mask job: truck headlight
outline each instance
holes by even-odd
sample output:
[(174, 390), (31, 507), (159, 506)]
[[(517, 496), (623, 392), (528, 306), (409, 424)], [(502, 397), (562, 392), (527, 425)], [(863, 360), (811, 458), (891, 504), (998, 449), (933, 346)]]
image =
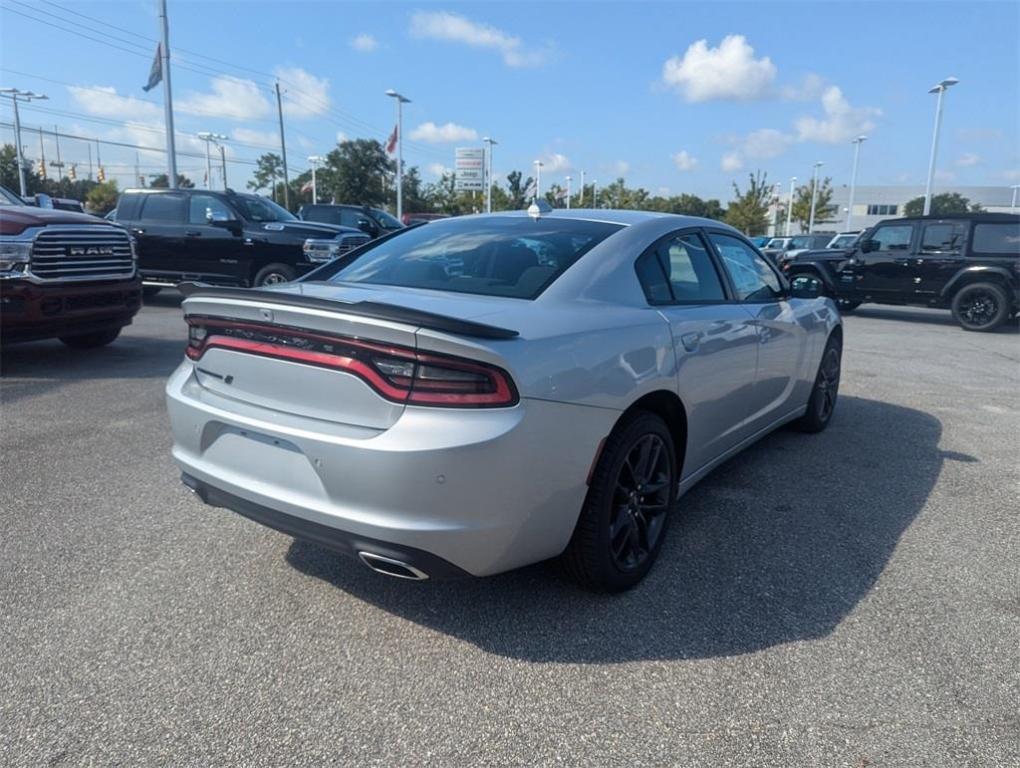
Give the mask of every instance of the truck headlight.
[(318, 263), (323, 263), (331, 260), (339, 254), (340, 250), (340, 245), (335, 240), (315, 239), (306, 239), (303, 245), (303, 252), (306, 259), (311, 262)]
[(25, 265), (29, 263), (31, 257), (32, 245), (31, 241), (6, 241), (0, 240), (0, 273), (8, 273), (18, 271), (23, 271)]

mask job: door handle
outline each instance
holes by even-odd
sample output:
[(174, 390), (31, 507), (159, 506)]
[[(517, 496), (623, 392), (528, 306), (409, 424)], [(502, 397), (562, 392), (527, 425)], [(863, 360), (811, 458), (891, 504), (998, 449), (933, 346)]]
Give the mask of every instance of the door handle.
[(701, 339), (703, 335), (701, 332), (692, 332), (681, 335), (681, 342), (686, 351), (691, 352), (695, 352), (699, 347)]
[(184, 233), (188, 237), (201, 237), (201, 232), (197, 230), (188, 230)]
[(143, 235), (145, 232), (145, 230), (140, 228), (132, 228), (131, 232), (136, 235)]
[(899, 265), (909, 265), (910, 259), (908, 258), (897, 258), (893, 260), (895, 261), (894, 262)]

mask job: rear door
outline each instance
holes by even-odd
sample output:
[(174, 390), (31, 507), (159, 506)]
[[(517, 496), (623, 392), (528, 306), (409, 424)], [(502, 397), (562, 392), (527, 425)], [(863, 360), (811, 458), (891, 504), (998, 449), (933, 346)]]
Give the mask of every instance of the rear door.
[(918, 250), (914, 258), (914, 290), (917, 298), (926, 301), (937, 298), (940, 294), (942, 289), (964, 264), (964, 250), (969, 222), (948, 220), (922, 223)]
[(239, 221), (238, 214), (231, 209), (217, 196), (199, 193), (192, 193), (189, 200), (187, 225), (184, 231), (189, 269), (200, 275), (203, 280), (219, 284), (245, 285), (248, 279), (250, 247), (244, 245), (244, 239), (240, 227), (233, 229), (213, 225), (210, 221)]
[(669, 321), (677, 361), (679, 396), (689, 406), (687, 476), (736, 445), (747, 435), (745, 422), (750, 413), (749, 397), (753, 387), (756, 364), (757, 333), (750, 317), (727, 293), (724, 281), (702, 235), (695, 229), (676, 231), (660, 240), (636, 260), (637, 273), (647, 298)]
[[(848, 266), (853, 276), (848, 285), (857, 296), (868, 296), (876, 300), (906, 300), (913, 295), (915, 289), (916, 265), (911, 257), (917, 225), (910, 222), (880, 224), (868, 237), (870, 251), (865, 252), (863, 248), (858, 248)], [(843, 286), (848, 287), (845, 280)]]
[(802, 404), (801, 393), (796, 391), (807, 350), (807, 331), (798, 318), (783, 281), (776, 270), (743, 239), (729, 233), (711, 231), (708, 236), (721, 261), (740, 309), (748, 315), (757, 335), (757, 361), (753, 388), (747, 397), (748, 433), (753, 434), (769, 426), (789, 413), (796, 403)]
[(143, 194), (138, 219), (129, 225), (129, 229), (136, 239), (140, 270), (144, 278), (154, 278), (177, 283), (190, 269), (191, 263), (184, 241), (186, 197), (183, 193), (172, 192)]

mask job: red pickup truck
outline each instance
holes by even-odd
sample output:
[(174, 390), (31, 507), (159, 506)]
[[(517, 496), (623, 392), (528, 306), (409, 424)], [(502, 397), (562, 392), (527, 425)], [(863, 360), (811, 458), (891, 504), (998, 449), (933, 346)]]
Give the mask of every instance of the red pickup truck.
[(92, 216), (60, 210), (26, 206), (20, 198), (0, 187), (0, 344), (56, 338), (71, 348), (94, 348), (114, 342), (124, 326), (129, 325), (141, 306), (141, 287), (132, 240), (124, 228)]

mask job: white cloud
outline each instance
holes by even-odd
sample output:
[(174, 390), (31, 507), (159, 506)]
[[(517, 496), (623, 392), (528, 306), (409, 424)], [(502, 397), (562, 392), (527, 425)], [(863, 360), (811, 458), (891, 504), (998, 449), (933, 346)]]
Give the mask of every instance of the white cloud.
[(720, 166), (722, 171), (727, 172), (733, 172), (739, 170), (743, 167), (743, 161), (738, 152), (729, 152), (722, 155)]
[(814, 73), (807, 73), (798, 84), (792, 85), (786, 85), (780, 88), (780, 94), (783, 99), (794, 101), (803, 101), (812, 100), (819, 97), (823, 92), (825, 85), (824, 79), (820, 76)]
[(319, 116), (327, 112), (330, 107), (329, 89), (330, 85), (329, 79), (316, 77), (300, 67), (278, 67), (273, 71), (281, 81), (281, 87), (285, 92), (283, 100), (283, 108), (286, 115), (297, 118), (307, 118)]
[(956, 165), (960, 167), (971, 167), (977, 165), (981, 162), (981, 157), (975, 153), (968, 152), (961, 155), (956, 161)]
[(681, 93), (690, 102), (701, 102), (715, 100), (731, 100), (744, 101), (765, 97), (769, 92), (776, 74), (776, 67), (767, 56), (756, 60), (753, 49), (742, 35), (730, 35), (725, 37), (717, 48), (709, 48), (707, 40), (701, 39), (689, 46), (683, 57), (674, 56), (667, 60), (663, 66), (662, 78), (665, 84)]
[(359, 52), (365, 53), (369, 53), (377, 49), (378, 43), (375, 37), (367, 33), (360, 33), (351, 40), (350, 44), (353, 49)]
[(614, 170), (618, 176), (625, 176), (629, 171), (631, 167), (629, 162), (620, 160), (614, 164)]
[(162, 114), (162, 109), (159, 105), (130, 96), (119, 95), (113, 86), (69, 86), (68, 91), (76, 104), (90, 114), (105, 117), (114, 117), (120, 119), (156, 119)]
[(698, 160), (690, 154), (687, 150), (682, 150), (672, 155), (672, 160), (678, 171), (685, 172), (693, 170), (698, 164)]
[(262, 131), (239, 127), (232, 130), (230, 134), (231, 139), (244, 143), (269, 147), (275, 147), (278, 152), (279, 138), (279, 134), (274, 131)]
[(441, 178), (445, 175), (451, 174), (453, 170), (439, 162), (435, 162), (428, 165), (426, 169), (429, 173), (438, 178)]
[(756, 159), (771, 159), (784, 153), (789, 147), (793, 141), (793, 137), (775, 129), (768, 128), (755, 131), (749, 134), (740, 141), (740, 150), (744, 156)]
[(237, 120), (256, 119), (267, 117), (271, 114), (271, 104), (260, 88), (254, 81), (224, 75), (212, 78), (210, 93), (191, 92), (175, 102), (175, 109), (180, 112), (199, 115), (216, 116)]
[(489, 25), (476, 22), (461, 15), (445, 11), (417, 11), (411, 15), (410, 32), (412, 37), (430, 39), (464, 44), (472, 47), (492, 50), (498, 52), (507, 66), (518, 67), (540, 66), (548, 60), (550, 52), (526, 49), (521, 39)]
[(558, 153), (553, 154), (540, 158), (543, 164), (542, 168), (542, 172), (547, 174), (554, 173), (569, 172), (573, 167), (571, 161), (565, 155)]
[(430, 121), (420, 125), (411, 131), (408, 137), (414, 141), (421, 141), (429, 143), (440, 143), (474, 141), (478, 138), (477, 131), (451, 122), (442, 125), (438, 125)]
[(873, 107), (852, 107), (843, 95), (841, 89), (836, 86), (829, 86), (822, 95), (822, 106), (826, 116), (822, 119), (811, 117), (803, 117), (797, 120), (795, 124), (799, 140), (835, 144), (847, 142), (859, 134), (866, 133), (873, 129), (875, 124), (872, 118), (881, 114), (881, 110)]

